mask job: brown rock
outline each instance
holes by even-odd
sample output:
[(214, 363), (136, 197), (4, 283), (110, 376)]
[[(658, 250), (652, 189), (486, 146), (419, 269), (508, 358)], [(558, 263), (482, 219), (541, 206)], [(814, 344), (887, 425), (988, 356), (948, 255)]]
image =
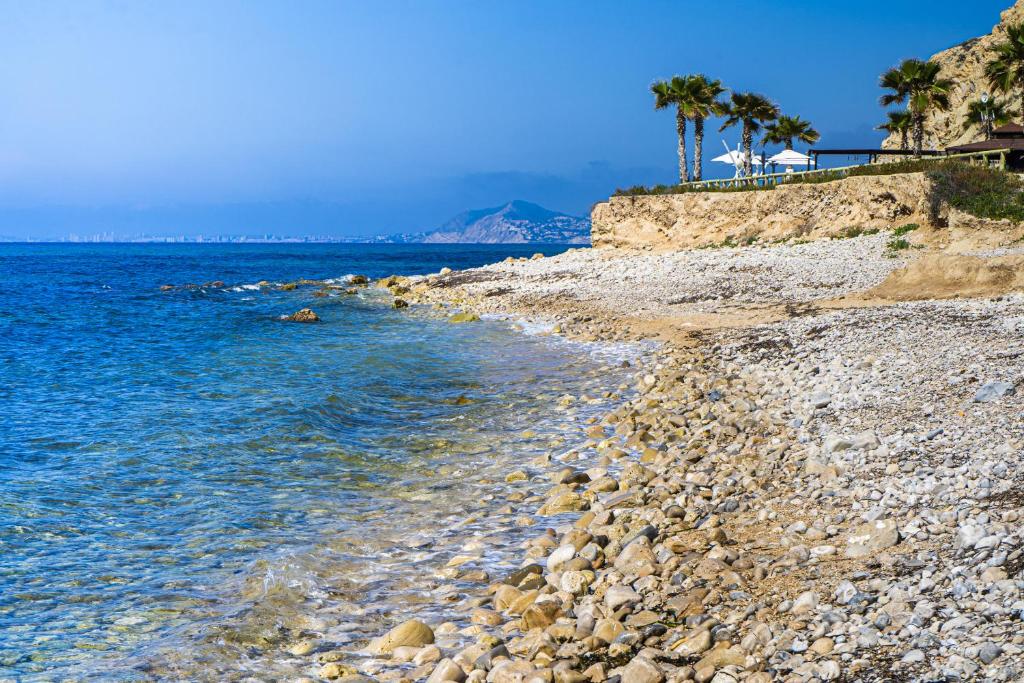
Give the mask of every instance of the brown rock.
[(287, 321), (305, 323), (318, 322), (321, 320), (315, 312), (308, 308), (304, 308), (283, 319)]

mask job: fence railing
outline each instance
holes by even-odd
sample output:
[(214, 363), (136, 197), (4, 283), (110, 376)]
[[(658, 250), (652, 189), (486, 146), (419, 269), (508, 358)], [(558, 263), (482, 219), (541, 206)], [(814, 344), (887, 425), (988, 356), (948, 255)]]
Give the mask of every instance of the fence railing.
[[(703, 189), (753, 187), (769, 187), (804, 178), (825, 175), (836, 175), (837, 179), (845, 177), (854, 169), (863, 167), (869, 164), (858, 164), (849, 166), (821, 169), (755, 175), (733, 178), (696, 181), (680, 184), (679, 187), (692, 191)], [(1000, 170), (1006, 170), (1006, 150), (991, 150), (987, 151), (922, 157), (914, 161), (937, 161), (953, 159), (964, 159), (971, 163), (976, 161), (984, 164), (993, 165), (993, 161)]]

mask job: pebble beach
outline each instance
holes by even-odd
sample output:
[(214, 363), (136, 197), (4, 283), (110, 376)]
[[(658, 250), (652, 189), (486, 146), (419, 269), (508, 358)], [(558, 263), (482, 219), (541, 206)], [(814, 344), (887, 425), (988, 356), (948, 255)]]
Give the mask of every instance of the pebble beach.
[[(308, 644), (311, 680), (524, 681), (658, 683), (665, 681), (1016, 681), (1024, 677), (1024, 620), (1021, 462), (1024, 457), (1024, 296), (1015, 292), (968, 299), (878, 301), (869, 292), (916, 255), (887, 253), (885, 232), (841, 240), (658, 253), (582, 249), (547, 258), (519, 258), (476, 269), (381, 281), (400, 305), (471, 323), (478, 317), (512, 316), (525, 328), (590, 342), (635, 344), (645, 349), (628, 369), (629, 383), (604, 388), (619, 398), (606, 413), (591, 417), (581, 441), (528, 460), (505, 476), (530, 491), (515, 493), (516, 523), (526, 530), (515, 571), (483, 576), (476, 588), (460, 584), (436, 619), (396, 619), (353, 658), (320, 641)], [(556, 400), (566, 407), (592, 398), (565, 394)], [(462, 571), (456, 559), (445, 570), (453, 583)]]

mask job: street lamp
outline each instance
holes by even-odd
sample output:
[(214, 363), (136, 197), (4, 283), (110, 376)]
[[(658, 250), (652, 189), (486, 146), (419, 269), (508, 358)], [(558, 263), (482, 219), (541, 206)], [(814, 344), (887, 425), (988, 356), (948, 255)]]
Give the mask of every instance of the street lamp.
[(987, 107), (990, 97), (988, 91), (981, 93), (980, 100), (982, 105), (981, 114), (983, 131), (984, 131), (986, 140), (991, 139), (992, 131), (992, 124), (994, 120), (994, 113)]

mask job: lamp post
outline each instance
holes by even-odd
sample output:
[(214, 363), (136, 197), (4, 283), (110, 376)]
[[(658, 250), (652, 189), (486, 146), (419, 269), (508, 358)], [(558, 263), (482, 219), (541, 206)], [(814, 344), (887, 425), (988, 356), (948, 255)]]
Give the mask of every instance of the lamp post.
[(986, 140), (991, 139), (992, 133), (992, 125), (994, 118), (994, 113), (987, 107), (990, 97), (988, 92), (983, 92), (980, 97), (982, 107), (981, 111), (982, 125)]

